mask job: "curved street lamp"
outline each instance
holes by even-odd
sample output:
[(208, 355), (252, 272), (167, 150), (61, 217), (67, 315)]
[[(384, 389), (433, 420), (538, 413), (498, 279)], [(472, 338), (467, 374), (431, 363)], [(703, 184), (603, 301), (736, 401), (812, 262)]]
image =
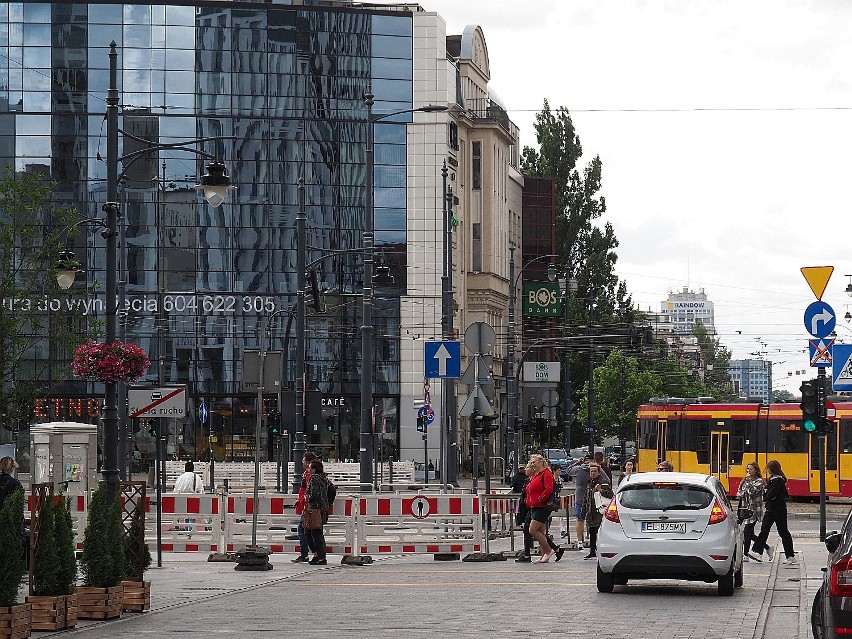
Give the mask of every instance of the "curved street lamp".
[[(368, 128), (366, 154), (367, 169), (366, 184), (366, 212), (363, 236), (364, 260), (364, 283), (362, 291), (362, 324), (361, 329), (362, 347), (361, 398), (361, 411), (359, 441), (360, 479), (363, 488), (373, 484), (373, 462), (374, 454), (372, 438), (373, 424), (373, 331), (372, 323), (374, 246), (374, 223), (375, 217), (374, 194), (374, 124), (379, 121), (396, 115), (419, 112), (432, 113), (448, 111), (448, 105), (425, 105), (421, 107), (374, 115), (372, 109), (374, 102), (374, 95), (368, 90), (364, 97), (368, 112)], [(299, 241), (301, 247), (305, 242)]]

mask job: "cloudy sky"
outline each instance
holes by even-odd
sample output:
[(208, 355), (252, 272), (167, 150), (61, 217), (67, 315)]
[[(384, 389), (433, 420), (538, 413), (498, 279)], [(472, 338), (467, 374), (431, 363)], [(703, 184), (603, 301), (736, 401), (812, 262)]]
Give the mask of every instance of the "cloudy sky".
[(797, 392), (800, 382), (811, 376), (803, 318), (804, 308), (815, 299), (799, 269), (803, 266), (835, 266), (824, 300), (838, 313), (838, 339), (852, 342), (852, 326), (842, 319), (852, 301), (845, 293), (852, 267), (850, 223), (852, 168), (852, 3), (844, 0), (802, 1), (709, 0), (660, 2), (648, 0), (420, 0), (425, 9), (438, 12), (446, 21), (449, 34), (460, 33), (468, 23), (482, 26), (491, 64), (491, 84), (522, 131), (522, 144), (535, 144), (534, 117), (546, 98), (554, 109), (562, 105), (570, 110), (587, 158), (601, 156), (607, 215), (620, 241), (617, 269), (641, 310), (657, 310), (670, 291), (703, 289), (714, 303), (719, 340), (738, 358), (764, 358), (774, 361), (775, 387)]

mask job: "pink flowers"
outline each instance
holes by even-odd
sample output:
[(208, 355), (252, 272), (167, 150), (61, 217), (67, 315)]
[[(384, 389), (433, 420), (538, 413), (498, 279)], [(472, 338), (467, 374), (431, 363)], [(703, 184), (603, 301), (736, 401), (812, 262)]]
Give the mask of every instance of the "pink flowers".
[(108, 344), (89, 341), (77, 348), (72, 364), (73, 375), (91, 380), (105, 382), (111, 382), (132, 381), (142, 376), (148, 369), (151, 363), (146, 353), (138, 345), (116, 341)]

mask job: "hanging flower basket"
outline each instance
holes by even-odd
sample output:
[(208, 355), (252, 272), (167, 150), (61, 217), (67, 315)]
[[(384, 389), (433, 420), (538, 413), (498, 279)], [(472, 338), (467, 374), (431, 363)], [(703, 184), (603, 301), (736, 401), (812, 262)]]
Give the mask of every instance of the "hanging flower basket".
[(145, 374), (151, 363), (146, 353), (136, 344), (115, 341), (110, 344), (91, 342), (84, 344), (77, 348), (72, 364), (72, 368), (74, 375), (90, 380), (104, 382), (121, 382), (135, 380)]

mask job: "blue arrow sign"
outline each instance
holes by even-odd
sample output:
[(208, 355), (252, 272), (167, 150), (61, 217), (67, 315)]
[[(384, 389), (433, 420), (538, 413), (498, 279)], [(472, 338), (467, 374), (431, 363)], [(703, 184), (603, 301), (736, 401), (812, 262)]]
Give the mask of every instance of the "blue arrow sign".
[(427, 341), (424, 346), (425, 364), (424, 378), (459, 378), (461, 374), (461, 345), (459, 341)]
[(419, 408), (417, 413), (418, 417), (423, 418), (426, 424), (431, 424), (434, 420), (435, 415), (431, 405), (425, 404)]
[(835, 314), (831, 306), (822, 301), (815, 301), (808, 306), (804, 314), (804, 324), (807, 331), (813, 336), (817, 338), (824, 338), (830, 335), (835, 328), (836, 320)]
[(832, 369), (833, 389), (837, 391), (852, 391), (852, 345), (840, 344), (834, 344), (833, 348), (832, 357), (833, 364)]
[(199, 406), (198, 411), (199, 420), (201, 424), (206, 424), (209, 416), (208, 409), (205, 403), (201, 403)]

